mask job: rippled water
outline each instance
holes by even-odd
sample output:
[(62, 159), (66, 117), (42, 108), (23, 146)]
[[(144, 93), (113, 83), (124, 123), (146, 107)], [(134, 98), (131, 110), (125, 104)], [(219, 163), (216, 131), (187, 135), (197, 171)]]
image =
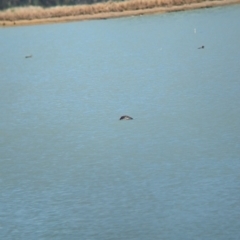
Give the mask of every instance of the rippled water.
[[(129, 18), (80, 22), (66, 24), (5, 28), (0, 29), (0, 107), (1, 111), (0, 134), (0, 239), (149, 239), (224, 239), (240, 239), (240, 193), (239, 189), (240, 173), (240, 104), (240, 66), (239, 61), (240, 17), (240, 6), (229, 7)], [(119, 117), (126, 114), (132, 116), (134, 121), (118, 121)], [(197, 49), (204, 44), (205, 49)], [(26, 59), (26, 55), (34, 56)]]

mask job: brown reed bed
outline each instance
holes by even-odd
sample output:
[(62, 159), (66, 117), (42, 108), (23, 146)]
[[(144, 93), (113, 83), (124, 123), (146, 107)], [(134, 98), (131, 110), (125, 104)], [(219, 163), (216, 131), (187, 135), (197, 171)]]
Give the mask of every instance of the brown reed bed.
[(174, 0), (128, 0), (121, 2), (112, 2), (98, 3), (90, 5), (61, 6), (48, 8), (36, 7), (31, 6), (27, 7), (12, 8), (4, 11), (0, 11), (0, 25), (4, 25), (10, 22), (15, 24), (22, 21), (28, 22), (34, 20), (40, 20), (39, 23), (44, 22), (43, 19), (62, 19), (77, 20), (90, 19), (92, 18), (88, 16), (98, 16), (95, 18), (104, 18), (130, 15), (134, 12), (143, 13), (148, 13), (152, 9), (166, 9), (166, 11), (174, 11), (174, 9), (186, 10), (189, 7), (183, 7), (177, 8), (180, 6), (186, 6), (200, 4), (200, 8), (206, 6), (206, 7), (214, 5), (217, 1), (219, 3), (215, 5), (223, 5), (220, 3), (228, 4), (235, 3), (239, 3), (240, 0)]

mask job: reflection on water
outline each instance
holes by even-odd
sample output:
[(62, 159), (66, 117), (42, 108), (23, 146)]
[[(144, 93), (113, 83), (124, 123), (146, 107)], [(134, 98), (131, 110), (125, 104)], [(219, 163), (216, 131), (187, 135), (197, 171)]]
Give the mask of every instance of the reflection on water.
[[(240, 110), (239, 53), (240, 24), (239, 19), (240, 8), (237, 6), (151, 16), (62, 24), (1, 29), (0, 47), (0, 105), (1, 111), (0, 134), (0, 200), (0, 238), (5, 239), (188, 239), (239, 239), (240, 195), (238, 189), (239, 178), (240, 130), (239, 126)], [(131, 115), (134, 121), (118, 121), (121, 115)], [(203, 45), (205, 49), (197, 49)]]

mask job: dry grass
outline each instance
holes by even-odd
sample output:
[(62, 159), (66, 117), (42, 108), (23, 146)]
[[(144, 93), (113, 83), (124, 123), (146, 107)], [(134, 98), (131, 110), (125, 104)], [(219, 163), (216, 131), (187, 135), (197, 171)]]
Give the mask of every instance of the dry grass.
[(149, 9), (158, 7), (175, 6), (194, 3), (199, 2), (203, 2), (207, 0), (129, 0), (122, 2), (114, 2), (98, 3), (91, 5), (62, 6), (52, 7), (51, 8), (33, 7), (34, 6), (26, 7), (12, 8), (4, 11), (0, 11), (0, 21), (6, 21), (29, 20), (36, 19), (55, 18), (71, 16), (88, 15), (110, 12), (119, 12), (136, 10), (145, 9)]
[[(77, 19), (89, 19), (89, 16), (104, 15), (108, 15), (108, 17), (120, 15), (124, 16), (132, 14), (133, 11), (146, 11), (151, 12), (153, 9), (162, 8), (166, 9), (166, 11), (182, 10), (189, 9), (189, 6), (199, 3), (202, 7), (207, 6), (221, 5), (230, 4), (233, 2), (240, 2), (240, 0), (128, 0), (121, 2), (112, 2), (98, 3), (91, 5), (60, 6), (48, 8), (36, 7), (26, 7), (12, 8), (4, 11), (0, 11), (0, 21), (4, 26), (6, 22), (13, 22), (15, 25), (15, 21), (34, 21), (38, 20), (38, 22), (42, 21), (45, 19), (50, 19), (54, 20), (66, 18)], [(181, 8), (180, 10), (179, 5)]]

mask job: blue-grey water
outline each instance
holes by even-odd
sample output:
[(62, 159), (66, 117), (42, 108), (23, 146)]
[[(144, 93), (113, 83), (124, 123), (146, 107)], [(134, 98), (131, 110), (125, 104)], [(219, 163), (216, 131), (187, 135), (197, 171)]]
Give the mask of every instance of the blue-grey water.
[[(240, 240), (240, 43), (240, 5), (226, 7), (158, 15), (51, 25), (0, 28), (0, 239), (20, 240), (33, 239), (140, 240), (196, 240)], [(118, 121), (121, 115), (129, 115), (135, 119), (131, 121)], [(204, 44), (205, 49), (197, 49)], [(32, 58), (24, 57), (32, 54)]]

